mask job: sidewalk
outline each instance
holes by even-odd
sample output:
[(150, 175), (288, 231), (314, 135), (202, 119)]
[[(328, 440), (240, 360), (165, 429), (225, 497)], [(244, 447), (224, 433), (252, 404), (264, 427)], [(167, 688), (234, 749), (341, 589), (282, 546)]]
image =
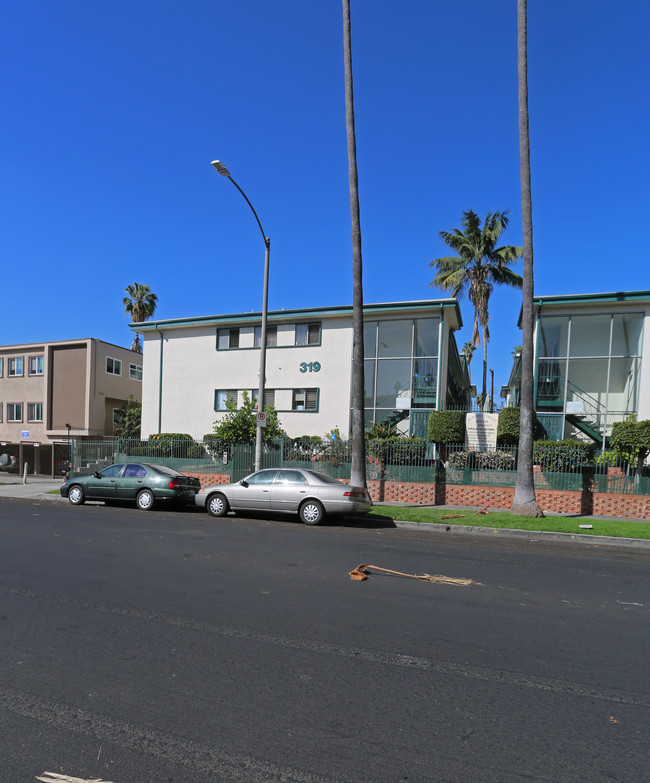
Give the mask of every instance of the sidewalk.
[(43, 500), (64, 500), (59, 494), (47, 494), (53, 490), (58, 491), (61, 486), (64, 482), (63, 478), (55, 479), (47, 478), (40, 476), (28, 476), (25, 484), (20, 476), (10, 474), (0, 473), (0, 497), (21, 498), (27, 498)]

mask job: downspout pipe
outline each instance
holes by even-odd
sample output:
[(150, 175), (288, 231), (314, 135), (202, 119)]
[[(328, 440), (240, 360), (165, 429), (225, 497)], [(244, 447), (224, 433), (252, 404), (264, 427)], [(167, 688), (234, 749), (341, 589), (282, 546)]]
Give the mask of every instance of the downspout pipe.
[(162, 404), (162, 389), (163, 367), (163, 333), (159, 330), (157, 322), (153, 324), (155, 330), (160, 336), (160, 345), (159, 368), (159, 378), (158, 401), (158, 434), (162, 433), (161, 432)]

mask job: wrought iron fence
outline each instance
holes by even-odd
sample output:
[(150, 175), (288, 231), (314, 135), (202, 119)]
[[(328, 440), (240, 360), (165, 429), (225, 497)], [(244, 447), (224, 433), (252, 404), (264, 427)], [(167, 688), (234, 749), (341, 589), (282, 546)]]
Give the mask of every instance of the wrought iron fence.
[[(435, 444), (414, 437), (366, 441), (366, 472), (369, 480), (495, 486), (515, 486), (518, 455), (517, 446), (481, 451), (470, 450), (463, 444)], [(184, 473), (227, 476), (229, 481), (236, 481), (254, 471), (254, 445), (223, 442), (213, 439), (202, 441), (166, 439), (148, 441), (115, 438), (96, 441), (73, 439), (73, 474), (87, 475), (113, 463), (127, 461), (162, 464)], [(650, 468), (638, 471), (634, 459), (611, 451), (591, 452), (590, 448), (561, 446), (537, 442), (534, 447), (534, 480), (537, 488), (622, 494), (650, 495)], [(351, 442), (339, 439), (331, 440), (311, 438), (285, 438), (264, 444), (262, 467), (295, 467), (312, 469), (342, 479), (350, 478)]]

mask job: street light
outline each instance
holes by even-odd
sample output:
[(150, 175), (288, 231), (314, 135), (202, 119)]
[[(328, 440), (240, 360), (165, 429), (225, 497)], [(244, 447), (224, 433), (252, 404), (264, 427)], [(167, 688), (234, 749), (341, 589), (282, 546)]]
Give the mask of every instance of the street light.
[[(258, 216), (250, 201), (242, 189), (232, 177), (226, 166), (220, 160), (214, 160), (211, 164), (219, 174), (228, 178), (243, 196), (254, 215), (263, 237), (265, 248), (262, 318), (260, 340), (260, 356), (258, 402), (258, 411), (264, 411), (265, 375), (268, 295), (269, 264), (270, 252), (270, 238), (266, 236)], [(262, 428), (258, 420), (256, 423), (255, 464), (255, 471), (262, 469)]]

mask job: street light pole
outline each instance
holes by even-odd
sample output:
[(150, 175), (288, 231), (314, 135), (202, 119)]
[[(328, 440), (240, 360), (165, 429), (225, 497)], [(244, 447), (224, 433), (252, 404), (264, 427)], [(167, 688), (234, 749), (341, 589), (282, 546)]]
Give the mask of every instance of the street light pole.
[[(259, 368), (258, 411), (264, 411), (265, 376), (266, 356), (266, 343), (268, 300), (269, 265), (270, 255), (270, 239), (264, 232), (259, 218), (252, 204), (242, 189), (232, 177), (226, 166), (218, 160), (214, 160), (211, 164), (219, 174), (228, 178), (243, 196), (254, 215), (263, 237), (265, 249), (262, 316), (260, 340), (260, 361)], [(262, 466), (262, 447), (263, 437), (262, 428), (257, 420), (256, 423), (255, 462), (255, 471), (260, 470)]]

